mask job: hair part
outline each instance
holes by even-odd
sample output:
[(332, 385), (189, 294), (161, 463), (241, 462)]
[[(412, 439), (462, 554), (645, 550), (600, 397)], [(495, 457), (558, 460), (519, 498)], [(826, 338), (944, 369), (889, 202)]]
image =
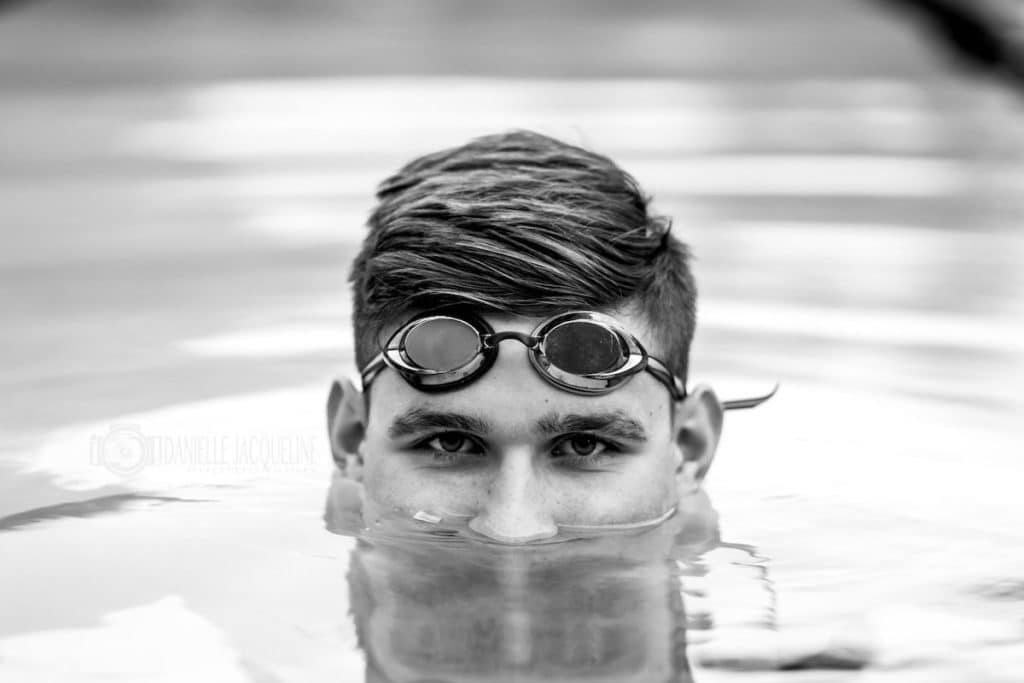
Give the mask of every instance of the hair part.
[(459, 305), (483, 313), (541, 317), (572, 309), (607, 310), (627, 308), (640, 312), (663, 351), (663, 362), (685, 382), (690, 344), (695, 330), (696, 287), (690, 268), (688, 247), (670, 234), (670, 220), (648, 214), (648, 201), (635, 180), (606, 157), (526, 130), (479, 138), (467, 144), (417, 158), (378, 186), (378, 205), (368, 220), (369, 232), (349, 274), (353, 290), (357, 364), (362, 369), (381, 349), (383, 331), (414, 312)]

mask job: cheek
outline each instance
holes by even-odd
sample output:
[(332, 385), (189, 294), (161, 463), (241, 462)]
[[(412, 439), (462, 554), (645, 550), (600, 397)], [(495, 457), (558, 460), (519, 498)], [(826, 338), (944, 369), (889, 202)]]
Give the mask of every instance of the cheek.
[(659, 455), (652, 455), (648, 461), (630, 471), (620, 482), (618, 489), (613, 495), (621, 510), (633, 514), (636, 520), (648, 519), (660, 515), (677, 502), (677, 497), (674, 473), (669, 458)]
[(409, 514), (422, 510), (438, 512), (443, 511), (459, 513), (477, 503), (482, 490), (486, 490), (486, 482), (479, 481), (480, 476), (454, 476), (450, 474), (439, 476), (438, 472), (418, 468), (407, 454), (390, 452), (380, 448), (367, 448), (364, 459), (363, 486), (367, 501), (375, 504), (383, 509), (404, 511)]
[(401, 455), (390, 453), (372, 445), (367, 448), (364, 456), (363, 477), (364, 492), (368, 500), (387, 507), (406, 508), (411, 502), (410, 497), (419, 489), (416, 472), (403, 464), (405, 460)]
[(614, 475), (582, 479), (566, 483), (563, 509), (566, 517), (576, 524), (623, 524), (643, 522), (659, 517), (679, 501), (671, 458), (654, 453), (635, 456), (634, 461)]

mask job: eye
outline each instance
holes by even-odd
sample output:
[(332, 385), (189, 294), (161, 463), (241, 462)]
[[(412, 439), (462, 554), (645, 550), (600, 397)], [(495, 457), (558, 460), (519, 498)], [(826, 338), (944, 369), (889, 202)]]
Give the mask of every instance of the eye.
[(416, 447), (438, 465), (449, 465), (470, 464), (476, 462), (483, 462), (478, 459), (485, 454), (484, 448), (473, 438), (458, 432), (446, 432), (436, 434), (431, 437), (420, 442)]
[(581, 460), (595, 459), (600, 456), (616, 450), (612, 444), (594, 435), (581, 433), (568, 436), (558, 442), (552, 452), (553, 456), (572, 459), (577, 458)]
[(450, 453), (473, 452), (471, 449), (476, 448), (476, 444), (465, 435), (455, 432), (446, 432), (435, 436), (424, 444), (430, 449), (441, 452)]

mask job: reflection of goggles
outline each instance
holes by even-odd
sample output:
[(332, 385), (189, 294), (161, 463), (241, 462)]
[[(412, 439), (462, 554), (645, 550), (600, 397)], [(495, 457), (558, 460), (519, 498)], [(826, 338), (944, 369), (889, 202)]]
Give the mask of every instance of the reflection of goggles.
[[(433, 314), (415, 318), (403, 326), (390, 338), (382, 352), (368, 363), (362, 373), (364, 390), (385, 367), (391, 366), (414, 388), (429, 392), (449, 390), (468, 384), (483, 375), (495, 362), (501, 340), (514, 339), (527, 346), (531, 363), (540, 376), (553, 385), (569, 392), (586, 395), (605, 394), (621, 386), (637, 373), (645, 370), (666, 386), (675, 401), (686, 398), (686, 390), (681, 380), (672, 374), (663, 362), (649, 356), (638, 340), (622, 328), (613, 318), (596, 312), (575, 311), (554, 316), (543, 321), (529, 335), (518, 332), (496, 332), (481, 318), (464, 315)], [(757, 406), (769, 396), (724, 402), (724, 408), (744, 408)]]

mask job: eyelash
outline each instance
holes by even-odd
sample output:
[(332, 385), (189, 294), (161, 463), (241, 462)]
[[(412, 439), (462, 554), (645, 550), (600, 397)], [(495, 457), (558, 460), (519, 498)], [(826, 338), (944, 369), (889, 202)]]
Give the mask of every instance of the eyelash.
[[(484, 455), (486, 450), (476, 439), (460, 433), (447, 431), (433, 434), (421, 440), (412, 447), (415, 449), (429, 451), (436, 463), (452, 465), (468, 460), (467, 456), (480, 457)], [(619, 444), (591, 433), (580, 432), (565, 435), (556, 441), (552, 448), (552, 452), (557, 451), (559, 447), (577, 438), (584, 437), (593, 439), (601, 450), (596, 454), (592, 455), (566, 454), (556, 454), (556, 458), (562, 466), (571, 466), (592, 465), (604, 458), (620, 453), (622, 450)], [(434, 441), (446, 436), (456, 436), (464, 440), (476, 450), (470, 451), (449, 451), (429, 445)]]

